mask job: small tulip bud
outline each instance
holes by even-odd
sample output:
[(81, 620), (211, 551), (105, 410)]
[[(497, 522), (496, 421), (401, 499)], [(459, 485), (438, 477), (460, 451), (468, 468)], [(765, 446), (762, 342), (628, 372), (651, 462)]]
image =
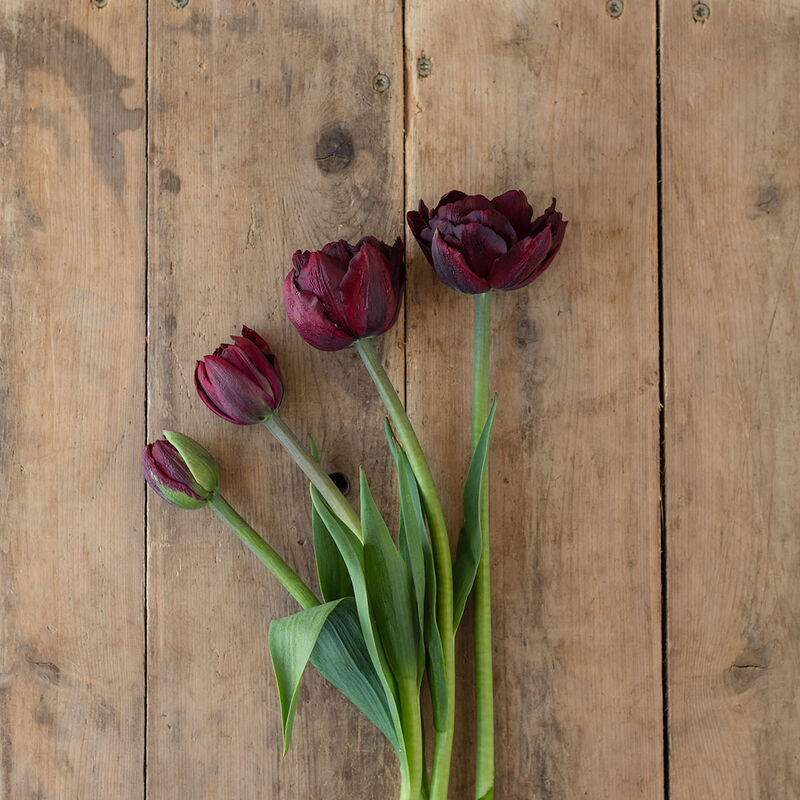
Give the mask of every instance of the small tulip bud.
[(392, 247), (372, 237), (365, 237), (354, 246), (343, 240), (326, 244), (319, 252), (297, 251), (292, 258), (293, 268), (286, 277), (283, 290), (287, 315), (304, 341), (320, 350), (333, 351), (348, 347), (358, 340), (384, 333), (394, 325), (399, 315), (406, 281), (402, 241), (399, 237)]
[[(218, 469), (211, 455), (197, 443), (185, 436), (169, 432), (167, 436), (178, 441), (182, 451), (169, 441), (159, 440), (146, 446), (142, 454), (142, 466), (146, 482), (158, 494), (172, 504), (185, 509), (196, 509), (205, 506), (219, 484), (219, 474)], [(186, 453), (191, 464), (191, 469), (181, 452)]]
[(235, 344), (222, 344), (214, 353), (197, 362), (195, 373), (195, 384), (198, 395), (205, 404), (220, 417), (235, 424), (244, 425), (256, 424), (265, 420), (281, 403), (284, 389), (282, 377), (276, 358), (263, 338), (246, 326), (242, 328), (242, 335), (232, 337)]
[(412, 232), (440, 280), (451, 288), (466, 294), (479, 294), (492, 290), (510, 290), (524, 287), (542, 274), (552, 261), (562, 244), (567, 223), (555, 208), (556, 201), (532, 222), (533, 211), (523, 191), (511, 190), (490, 200), (482, 195), (467, 195), (459, 191), (452, 191), (443, 196), (432, 211), (420, 200), (419, 210), (408, 212), (407, 219)]

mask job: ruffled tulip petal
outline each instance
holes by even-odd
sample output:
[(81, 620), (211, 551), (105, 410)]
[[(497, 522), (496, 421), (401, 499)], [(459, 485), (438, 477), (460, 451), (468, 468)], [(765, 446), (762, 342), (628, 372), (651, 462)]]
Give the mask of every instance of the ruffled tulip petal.
[(441, 281), (451, 288), (466, 294), (477, 294), (487, 292), (490, 288), (488, 282), (471, 271), (462, 253), (447, 244), (438, 232), (434, 233), (432, 244), (432, 257), (434, 269)]
[(435, 214), (431, 216), (447, 220), (455, 224), (459, 224), (467, 214), (473, 211), (480, 210), (484, 210), (489, 211), (494, 209), (491, 203), (484, 195), (471, 195), (464, 196), (453, 202), (438, 205)]
[[(411, 210), (407, 214), (407, 221), (410, 229), (429, 263), (432, 263), (431, 249), (432, 231), (428, 226), (428, 217), (421, 214), (420, 212)], [(420, 200), (420, 207), (425, 206)]]
[(272, 399), (259, 385), (239, 368), (223, 357), (208, 356), (203, 360), (204, 370), (196, 370), (196, 375), (205, 395), (201, 394), (201, 399), (211, 401), (206, 404), (217, 408), (217, 413), (233, 423), (243, 425), (255, 424), (266, 418), (273, 410)]
[(294, 273), (290, 272), (285, 279), (283, 288), (284, 300), (287, 315), (303, 340), (315, 348), (327, 351), (336, 351), (352, 345), (355, 339), (334, 324), (326, 314), (322, 302), (311, 292), (301, 291), (295, 286)]
[(250, 339), (240, 336), (232, 336), (236, 346), (228, 349), (230, 356), (229, 360), (237, 366), (260, 385), (267, 392), (272, 396), (277, 407), (282, 400), (283, 384), (275, 356), (271, 354), (267, 355)]
[[(451, 190), (442, 196), (433, 211), (433, 217), (437, 214), (438, 210), (444, 206), (461, 200), (467, 197), (467, 194), (459, 190)], [(421, 209), (425, 204), (421, 201), (420, 201)]]
[(518, 239), (522, 239), (529, 235), (529, 228), (533, 213), (533, 209), (528, 202), (525, 193), (520, 190), (510, 190), (496, 197), (491, 200), (492, 206), (506, 218), (514, 228)]
[(461, 220), (461, 224), (474, 223), (480, 224), (490, 229), (502, 237), (506, 243), (507, 247), (511, 247), (517, 242), (518, 238), (516, 231), (507, 218), (499, 212), (493, 209), (479, 209), (468, 212)]
[(504, 238), (490, 228), (475, 222), (458, 226), (457, 233), (459, 240), (458, 250), (461, 251), (472, 272), (483, 278), (487, 278), (491, 267), (494, 262), (508, 252), (508, 246)]
[(347, 327), (346, 315), (339, 287), (346, 273), (349, 256), (347, 261), (341, 261), (329, 253), (317, 251), (311, 253), (304, 270), (299, 274), (295, 274), (294, 284), (301, 291), (312, 293), (320, 299), (330, 320), (342, 328)]
[(549, 227), (535, 237), (523, 239), (504, 256), (496, 260), (491, 269), (488, 280), (493, 289), (509, 290), (522, 287), (534, 279), (536, 271), (547, 256), (552, 241)]

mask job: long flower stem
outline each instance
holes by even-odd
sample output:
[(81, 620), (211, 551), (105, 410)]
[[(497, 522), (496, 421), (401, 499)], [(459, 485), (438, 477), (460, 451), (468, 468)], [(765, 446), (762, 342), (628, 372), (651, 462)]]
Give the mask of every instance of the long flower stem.
[[(494, 785), (494, 732), (491, 600), (490, 591), (489, 518), (488, 479), (484, 482), (480, 503), (481, 515), (482, 549), (474, 586), (474, 633), (477, 746), (475, 795), (478, 800), (491, 799)], [(476, 447), (488, 415), (490, 351), (490, 315), (491, 293), (475, 295), (473, 384), (472, 389), (472, 451)]]
[(328, 475), (277, 413), (273, 412), (263, 423), (266, 427), (286, 450), (300, 468), (319, 491), (335, 513), (353, 532), (361, 541), (362, 537), (360, 521), (357, 514)]
[(419, 693), (419, 685), (416, 680), (407, 680), (398, 680), (398, 689), (400, 697), (400, 709), (404, 740), (407, 756), (407, 773), (401, 786), (400, 800), (418, 800), (422, 791), (423, 765), (423, 754), (422, 723)]
[(447, 800), (455, 715), (455, 676), (452, 563), (450, 547), (443, 511), (431, 472), (407, 414), (377, 354), (369, 341), (365, 339), (356, 342), (355, 346), (376, 386), (392, 421), (398, 438), (406, 453), (418, 483), (430, 530), (437, 583), (437, 621), (441, 637), (447, 686), (447, 723), (444, 731), (435, 733), (429, 800)]
[(304, 609), (319, 605), (321, 603), (311, 590), (281, 557), (238, 513), (218, 492), (209, 500), (209, 505), (218, 516), (232, 529)]

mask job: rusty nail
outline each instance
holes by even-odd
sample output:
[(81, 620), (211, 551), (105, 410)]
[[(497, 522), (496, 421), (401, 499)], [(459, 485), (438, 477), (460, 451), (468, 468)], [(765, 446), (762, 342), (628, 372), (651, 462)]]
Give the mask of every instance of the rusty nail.
[(623, 0), (607, 0), (606, 6), (606, 10), (609, 16), (613, 18), (619, 18), (623, 12), (624, 8)]
[(388, 75), (384, 73), (380, 72), (375, 75), (373, 83), (374, 89), (380, 93), (387, 91), (390, 86), (390, 80)]
[(102, 8), (106, 6), (108, 2), (108, 0), (92, 0), (93, 5), (98, 8)]
[(698, 2), (692, 8), (692, 17), (695, 22), (704, 22), (709, 19), (711, 13), (710, 8), (706, 3)]
[(172, 5), (176, 8), (183, 8), (187, 6), (189, 1), (190, 0), (170, 0), (172, 1)]

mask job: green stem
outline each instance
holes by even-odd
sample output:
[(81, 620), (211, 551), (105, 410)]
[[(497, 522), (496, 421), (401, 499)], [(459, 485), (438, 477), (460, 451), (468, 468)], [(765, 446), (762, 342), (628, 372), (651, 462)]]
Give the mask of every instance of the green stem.
[(419, 693), (419, 685), (416, 680), (403, 679), (398, 681), (401, 721), (406, 750), (407, 770), (404, 774), (401, 786), (401, 800), (418, 800), (422, 791), (423, 765), (422, 723)]
[(238, 513), (218, 492), (209, 500), (209, 505), (220, 518), (232, 529), (304, 609), (319, 605), (320, 602), (311, 590), (281, 557)]
[(417, 480), (430, 530), (437, 583), (437, 620), (442, 642), (448, 701), (446, 730), (435, 734), (431, 777), (430, 800), (447, 800), (455, 715), (455, 676), (452, 563), (450, 547), (442, 506), (430, 470), (408, 416), (371, 343), (366, 338), (356, 342), (355, 346), (376, 386), (392, 421), (398, 438), (405, 451)]
[[(478, 800), (492, 797), (494, 782), (494, 731), (491, 606), (490, 585), (489, 524), (488, 477), (483, 486), (480, 505), (481, 513), (482, 549), (474, 586), (474, 642), (475, 664), (476, 720), (476, 780), (475, 795)], [(491, 293), (475, 295), (474, 340), (474, 361), (472, 395), (472, 448), (474, 452), (488, 415), (489, 399), (490, 337), (490, 315)]]
[(285, 449), (326, 500), (335, 514), (347, 525), (358, 538), (362, 540), (360, 520), (358, 516), (328, 475), (281, 418), (276, 411), (265, 420), (263, 424)]

